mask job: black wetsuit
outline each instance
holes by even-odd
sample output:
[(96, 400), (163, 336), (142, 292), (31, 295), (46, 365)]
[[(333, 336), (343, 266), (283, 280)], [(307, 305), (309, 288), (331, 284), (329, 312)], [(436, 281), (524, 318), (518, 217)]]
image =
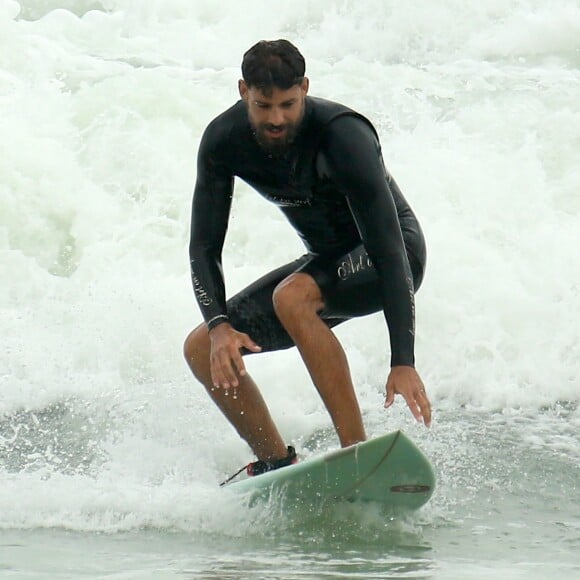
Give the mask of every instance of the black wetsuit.
[[(197, 179), (193, 201), (190, 255), (194, 291), (205, 320), (210, 328), (228, 319), (237, 331), (245, 332), (266, 351), (291, 347), (293, 342), (276, 317), (272, 302), (272, 294), (278, 283), (296, 270), (310, 274), (320, 286), (326, 306), (320, 315), (330, 327), (350, 318), (383, 310), (389, 327), (392, 365), (414, 365), (414, 294), (422, 280), (426, 256), (424, 237), (416, 218), (395, 182), (384, 168), (377, 134), (371, 123), (361, 115), (339, 104), (318, 98), (306, 97), (305, 114), (295, 139), (283, 156), (269, 155), (257, 142), (250, 125), (245, 103), (241, 100), (212, 121), (204, 133), (199, 149)], [(235, 176), (241, 178), (267, 199), (278, 205), (305, 244), (308, 254), (266, 275), (226, 302), (221, 257), (231, 204)]]

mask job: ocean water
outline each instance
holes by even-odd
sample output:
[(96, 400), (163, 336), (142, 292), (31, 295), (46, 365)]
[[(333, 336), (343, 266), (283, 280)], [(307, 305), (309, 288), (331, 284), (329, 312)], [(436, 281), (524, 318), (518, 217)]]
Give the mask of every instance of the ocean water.
[[(580, 578), (580, 34), (580, 3), (576, 0), (407, 1), (298, 0), (288, 3), (188, 0), (0, 0), (0, 578), (284, 578)], [(439, 483), (431, 502), (411, 517), (391, 518), (374, 507), (334, 506), (312, 514), (294, 506), (246, 506), (216, 483), (251, 459), (248, 451), (190, 375), (180, 354), (184, 337), (201, 319), (191, 291), (186, 251), (197, 145), (206, 123), (236, 100), (241, 54), (258, 39), (281, 37), (294, 41), (305, 54), (312, 94), (341, 101), (371, 117), (380, 132), (386, 164), (419, 216), (428, 241), (428, 270), (417, 300), (417, 363), (435, 408), (431, 430), (417, 426), (401, 400), (388, 412), (381, 407), (389, 357), (386, 329), (381, 314), (350, 322), (336, 330), (347, 350), (369, 436), (403, 428), (432, 460)], [(253, 357), (248, 363), (286, 439), (305, 457), (336, 447), (338, 439), (295, 351)], [(301, 245), (280, 214), (243, 183), (238, 183), (224, 257), (229, 294), (264, 272), (302, 253)]]

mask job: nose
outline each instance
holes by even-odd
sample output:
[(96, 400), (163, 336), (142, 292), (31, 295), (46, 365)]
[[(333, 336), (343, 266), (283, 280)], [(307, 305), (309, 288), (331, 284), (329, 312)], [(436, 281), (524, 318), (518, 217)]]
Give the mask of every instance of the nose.
[(283, 112), (280, 108), (274, 107), (270, 110), (270, 114), (268, 119), (268, 123), (277, 126), (284, 124), (284, 116)]

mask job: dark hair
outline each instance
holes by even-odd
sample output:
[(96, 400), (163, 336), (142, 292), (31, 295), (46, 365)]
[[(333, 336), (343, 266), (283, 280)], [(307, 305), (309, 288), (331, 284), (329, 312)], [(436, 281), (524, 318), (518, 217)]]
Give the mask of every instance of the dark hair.
[(293, 44), (286, 40), (281, 40), (268, 41), (262, 40), (250, 48), (244, 55), (241, 68), (243, 79), (249, 87), (255, 87), (267, 91), (275, 87), (285, 90), (303, 82), (305, 72), (305, 61), (303, 56)]

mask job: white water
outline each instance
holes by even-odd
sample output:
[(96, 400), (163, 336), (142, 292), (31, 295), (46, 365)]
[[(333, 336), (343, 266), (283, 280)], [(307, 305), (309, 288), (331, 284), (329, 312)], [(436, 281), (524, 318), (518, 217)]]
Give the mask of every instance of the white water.
[[(385, 161), (418, 215), (428, 239), (428, 270), (417, 300), (417, 361), (435, 408), (434, 426), (428, 434), (413, 424), (401, 401), (386, 414), (381, 405), (389, 355), (385, 323), (380, 315), (345, 325), (337, 331), (346, 347), (370, 434), (403, 427), (426, 449), (447, 485), (434, 500), (434, 515), (456, 521), (447, 509), (465, 458), (458, 450), (465, 442), (465, 432), (494, 417), (520, 427), (516, 437), (531, 449), (577, 461), (580, 456), (578, 401), (580, 393), (580, 163), (580, 4), (571, 0), (490, 0), (486, 2), (297, 1), (269, 6), (261, 2), (166, 0), (0, 0), (0, 504), (0, 528), (57, 527), (82, 531), (122, 531), (147, 527), (240, 537), (262, 516), (241, 511), (233, 499), (215, 489), (215, 482), (249, 459), (249, 453), (188, 373), (180, 353), (184, 336), (200, 319), (189, 281), (187, 250), (190, 206), (198, 141), (206, 123), (234, 101), (242, 53), (259, 38), (290, 38), (305, 53), (312, 94), (342, 101), (372, 118), (381, 134)], [(303, 250), (279, 213), (239, 182), (224, 260), (229, 294)], [(255, 357), (248, 362), (286, 438), (308, 453), (336, 444), (324, 410), (294, 351)], [(563, 499), (579, 509), (578, 487)], [(495, 474), (476, 472), (478, 486)]]

